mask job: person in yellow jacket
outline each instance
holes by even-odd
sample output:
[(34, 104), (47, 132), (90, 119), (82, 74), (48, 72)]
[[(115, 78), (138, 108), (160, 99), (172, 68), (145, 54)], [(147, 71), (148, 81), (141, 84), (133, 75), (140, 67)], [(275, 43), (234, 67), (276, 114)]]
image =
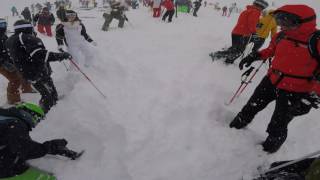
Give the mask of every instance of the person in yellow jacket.
[(254, 43), (253, 51), (258, 51), (263, 45), (266, 39), (269, 37), (269, 36), (271, 32), (271, 37), (275, 34), (277, 33), (277, 24), (274, 17), (273, 16), (273, 11), (275, 10), (270, 10), (268, 11), (264, 11), (262, 16), (260, 19), (258, 24), (257, 25), (257, 29), (256, 36), (253, 41)]

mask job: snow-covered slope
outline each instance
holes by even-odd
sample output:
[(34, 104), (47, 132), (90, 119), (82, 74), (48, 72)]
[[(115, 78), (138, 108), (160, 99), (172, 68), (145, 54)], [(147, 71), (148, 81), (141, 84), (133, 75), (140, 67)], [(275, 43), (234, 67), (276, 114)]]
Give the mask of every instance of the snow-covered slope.
[[(106, 95), (106, 100), (84, 79), (80, 73), (67, 71), (62, 63), (53, 63), (54, 71), (53, 77), (58, 91), (65, 96), (49, 113), (46, 119), (31, 134), (36, 140), (43, 141), (52, 138), (67, 138), (70, 148), (77, 150), (85, 149), (86, 153), (80, 160), (72, 162), (48, 156), (31, 162), (31, 164), (55, 173), (58, 179), (67, 180), (109, 179), (114, 180), (234, 180), (245, 174), (252, 174), (258, 165), (265, 164), (272, 161), (298, 157), (302, 155), (319, 149), (318, 139), (320, 126), (318, 120), (319, 112), (313, 111), (309, 114), (295, 119), (290, 125), (288, 140), (278, 152), (272, 155), (266, 155), (256, 144), (264, 140), (266, 126), (270, 119), (274, 104), (259, 114), (246, 131), (239, 131), (227, 128), (227, 124), (247, 101), (268, 67), (264, 66), (262, 70), (243, 95), (230, 106), (224, 106), (240, 83), (240, 72), (236, 66), (226, 66), (219, 62), (211, 63), (208, 53), (230, 45), (230, 32), (237, 19), (237, 13), (230, 18), (223, 18), (212, 7), (200, 9), (198, 18), (181, 14), (171, 25), (152, 18), (149, 11), (144, 8), (129, 11), (127, 15), (133, 25), (126, 24), (124, 29), (118, 29), (115, 21), (109, 33), (100, 31), (103, 22), (102, 13), (95, 10), (79, 12), (88, 32), (97, 43), (99, 47), (91, 47), (96, 55), (92, 60), (94, 66), (82, 69)], [(2, 15), (7, 15), (12, 2), (21, 8), (32, 1), (20, 0), (1, 0), (9, 2), (0, 8)], [(57, 46), (54, 38), (40, 36), (48, 48), (55, 51)], [(313, 0), (289, 0), (290, 3), (305, 3), (320, 10), (319, 2)], [(0, 76), (0, 95), (1, 105), (5, 100), (6, 80)], [(24, 100), (38, 101), (39, 95), (23, 95)], [(13, 23), (15, 19), (10, 17), (9, 23)], [(236, 3), (248, 2), (244, 0)], [(222, 1), (228, 3), (234, 1)]]

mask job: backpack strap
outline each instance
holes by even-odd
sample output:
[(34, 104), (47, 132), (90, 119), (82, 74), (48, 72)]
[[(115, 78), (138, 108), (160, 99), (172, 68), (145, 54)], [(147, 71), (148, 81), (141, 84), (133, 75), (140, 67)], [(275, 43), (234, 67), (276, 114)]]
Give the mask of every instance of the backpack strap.
[(320, 39), (320, 30), (318, 30), (314, 32), (309, 39), (308, 49), (312, 57), (316, 59), (320, 65), (320, 55), (317, 44)]

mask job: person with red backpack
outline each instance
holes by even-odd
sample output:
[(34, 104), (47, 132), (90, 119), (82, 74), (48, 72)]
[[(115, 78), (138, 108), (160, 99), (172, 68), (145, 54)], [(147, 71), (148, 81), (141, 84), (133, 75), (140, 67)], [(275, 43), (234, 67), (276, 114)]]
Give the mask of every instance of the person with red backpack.
[(253, 4), (252, 5), (248, 5), (246, 10), (241, 13), (238, 19), (238, 21), (232, 32), (232, 46), (226, 50), (218, 51), (214, 53), (210, 53), (210, 55), (213, 61), (216, 59), (225, 58), (225, 63), (228, 64), (233, 64), (236, 59), (241, 56), (241, 55), (245, 49), (249, 41), (254, 41), (254, 38), (258, 37), (256, 34), (256, 25), (258, 24), (259, 20), (262, 10), (268, 7), (268, 3), (264, 0), (254, 0)]
[[(267, 129), (268, 137), (262, 144), (264, 151), (271, 153), (276, 152), (286, 140), (288, 132), (288, 124), (297, 116), (307, 114), (319, 99), (310, 94), (314, 89), (315, 85), (319, 80), (318, 71), (320, 63), (309, 50), (310, 48), (309, 41), (316, 31), (316, 15), (314, 9), (305, 5), (285, 5), (276, 10), (274, 14), (277, 24), (281, 27), (281, 31), (274, 35), (270, 43), (269, 47), (258, 52), (253, 52), (246, 57), (240, 62), (239, 67), (241, 70), (244, 66), (249, 67), (255, 60), (266, 60), (273, 57), (272, 62), (267, 74), (260, 83), (247, 103), (230, 124), (230, 128), (242, 129), (248, 125), (254, 118), (256, 114), (264, 109), (270, 102), (275, 101), (275, 109)], [(320, 46), (318, 42), (317, 49), (319, 53)]]
[(50, 13), (48, 8), (46, 7), (45, 6), (42, 10), (42, 12), (35, 15), (34, 20), (34, 22), (38, 22), (38, 30), (41, 34), (45, 34), (45, 33), (50, 37), (52, 36), (52, 32), (51, 27), (54, 23), (55, 21), (54, 15), (51, 13)]
[(164, 0), (164, 2), (162, 4), (167, 10), (163, 16), (162, 19), (164, 21), (166, 21), (166, 19), (169, 15), (168, 21), (169, 23), (172, 22), (172, 18), (175, 12), (174, 4), (172, 0)]

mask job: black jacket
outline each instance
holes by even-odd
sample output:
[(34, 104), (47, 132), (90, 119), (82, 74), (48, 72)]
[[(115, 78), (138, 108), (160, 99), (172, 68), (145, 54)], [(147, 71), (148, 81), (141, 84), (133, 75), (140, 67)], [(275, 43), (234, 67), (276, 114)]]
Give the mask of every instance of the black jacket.
[(195, 9), (199, 9), (201, 6), (201, 1), (195, 1), (194, 3), (194, 7)]
[(31, 22), (32, 20), (31, 16), (31, 12), (29, 11), (30, 10), (25, 8), (21, 13), (21, 15), (25, 18), (23, 19), (27, 20)]
[(37, 21), (39, 25), (43, 25), (45, 26), (49, 25), (53, 25), (55, 21), (54, 15), (51, 13), (39, 13), (35, 15), (34, 20), (36, 23)]
[(58, 19), (61, 19), (59, 20), (63, 22), (67, 21), (66, 14), (66, 10), (62, 8), (59, 8), (56, 12), (56, 17), (57, 15)]
[(47, 154), (48, 152), (43, 144), (33, 141), (28, 133), (31, 129), (26, 122), (27, 120), (25, 116), (16, 108), (4, 109), (0, 108), (0, 159), (0, 178), (11, 177), (23, 173), (28, 167), (26, 164), (26, 160), (40, 158)]
[[(58, 45), (60, 46), (66, 44), (64, 45), (68, 46), (68, 42), (66, 41), (64, 29), (64, 24), (61, 23), (56, 26), (56, 40)], [(87, 34), (85, 26), (80, 22), (81, 29), (80, 34), (81, 35), (89, 42), (92, 42), (93, 41), (89, 35)]]
[(2, 64), (6, 62), (11, 62), (10, 57), (9, 55), (6, 47), (5, 44), (8, 38), (7, 35), (3, 34), (0, 34), (0, 66), (4, 65)]
[(51, 75), (51, 68), (49, 62), (55, 61), (59, 61), (64, 60), (57, 55), (61, 53), (50, 52), (46, 50), (42, 40), (30, 34), (21, 33), (19, 34), (14, 34), (6, 41), (6, 45), (9, 51), (11, 57), (15, 66), (25, 79), (31, 81), (37, 81), (41, 79), (41, 78), (45, 78)]

